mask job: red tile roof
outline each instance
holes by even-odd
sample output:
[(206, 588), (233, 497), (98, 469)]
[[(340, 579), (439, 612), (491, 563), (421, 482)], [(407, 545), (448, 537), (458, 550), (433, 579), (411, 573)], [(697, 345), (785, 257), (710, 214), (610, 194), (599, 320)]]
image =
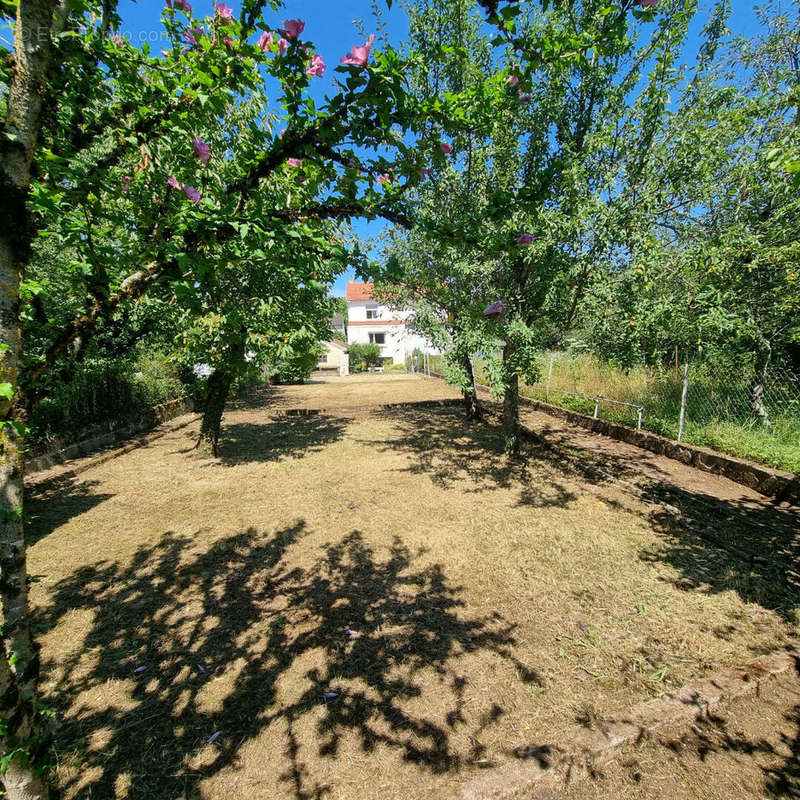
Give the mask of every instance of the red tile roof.
[(372, 283), (356, 282), (352, 282), (348, 281), (346, 288), (346, 299), (349, 301), (362, 301), (371, 299), (374, 286)]

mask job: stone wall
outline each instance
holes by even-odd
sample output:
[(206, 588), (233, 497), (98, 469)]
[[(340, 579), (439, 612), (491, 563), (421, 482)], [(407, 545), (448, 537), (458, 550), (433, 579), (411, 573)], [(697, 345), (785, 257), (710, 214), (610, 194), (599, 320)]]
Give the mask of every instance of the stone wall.
[(84, 457), (98, 450), (107, 447), (148, 430), (159, 424), (193, 411), (193, 404), (190, 398), (178, 398), (159, 405), (145, 413), (139, 420), (120, 427), (109, 427), (84, 430), (78, 434), (78, 441), (69, 441), (62, 438), (53, 440), (46, 451), (29, 456), (26, 460), (26, 475), (47, 469), (70, 460)]
[(794, 503), (800, 502), (800, 479), (797, 475), (780, 471), (738, 458), (697, 446), (671, 440), (653, 433), (582, 414), (526, 397), (520, 397), (521, 402), (542, 412), (565, 420), (573, 424), (667, 457), (712, 473), (721, 475), (770, 497)]

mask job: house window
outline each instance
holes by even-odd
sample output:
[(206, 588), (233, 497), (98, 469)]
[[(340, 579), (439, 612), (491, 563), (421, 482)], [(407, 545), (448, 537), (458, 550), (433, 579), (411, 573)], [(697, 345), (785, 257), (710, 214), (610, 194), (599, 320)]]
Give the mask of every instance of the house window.
[(374, 308), (367, 308), (366, 313), (366, 318), (369, 320), (374, 320), (379, 318), (378, 307)]
[(385, 333), (369, 333), (369, 342), (373, 344), (384, 345), (385, 343)]

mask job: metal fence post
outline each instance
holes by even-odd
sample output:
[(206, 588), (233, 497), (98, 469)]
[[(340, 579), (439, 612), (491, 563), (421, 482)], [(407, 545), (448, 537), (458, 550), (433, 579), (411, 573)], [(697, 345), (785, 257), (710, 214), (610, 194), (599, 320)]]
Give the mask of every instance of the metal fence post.
[(686, 412), (688, 392), (689, 376), (689, 365), (687, 361), (684, 370), (684, 377), (683, 382), (681, 403), (678, 434), (678, 442), (682, 441), (684, 432)]
[(599, 413), (599, 405), (600, 401), (599, 398), (595, 398), (595, 404), (593, 417), (594, 419), (598, 419)]
[(640, 430), (642, 429), (643, 421), (643, 413), (644, 409), (643, 407), (639, 407), (638, 411), (637, 422), (637, 429)]
[(554, 364), (554, 360), (555, 356), (551, 353), (549, 365), (548, 378), (546, 388), (546, 402), (549, 403), (549, 399), (551, 383)]

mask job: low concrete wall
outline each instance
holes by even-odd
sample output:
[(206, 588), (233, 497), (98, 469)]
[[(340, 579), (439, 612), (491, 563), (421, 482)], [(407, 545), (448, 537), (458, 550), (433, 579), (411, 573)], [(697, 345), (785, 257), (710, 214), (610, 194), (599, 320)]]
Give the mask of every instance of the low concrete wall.
[[(668, 727), (689, 730), (697, 723), (707, 719), (723, 704), (742, 698), (759, 696), (763, 687), (793, 674), (800, 666), (800, 654), (795, 642), (785, 649), (755, 659), (739, 667), (721, 670), (705, 678), (695, 680), (674, 691), (635, 705), (609, 718), (598, 721), (597, 727), (578, 732), (570, 739), (517, 748), (513, 751), (516, 759), (467, 781), (450, 800), (529, 800), (534, 797), (557, 797), (577, 780), (594, 775), (622, 753), (634, 748)], [(591, 786), (584, 794), (575, 796), (592, 797)]]
[(800, 479), (797, 475), (779, 471), (751, 462), (704, 448), (671, 440), (653, 433), (628, 427), (620, 424), (582, 414), (526, 397), (520, 397), (521, 403), (552, 416), (564, 419), (570, 423), (673, 459), (705, 471), (721, 475), (770, 497), (794, 503), (800, 502)]
[(44, 453), (29, 457), (26, 461), (26, 475), (47, 469), (70, 460), (87, 456), (96, 451), (151, 429), (155, 426), (192, 411), (194, 406), (190, 398), (179, 398), (157, 406), (142, 419), (124, 426), (91, 434), (77, 442), (67, 443), (62, 440), (55, 440), (53, 448)]

